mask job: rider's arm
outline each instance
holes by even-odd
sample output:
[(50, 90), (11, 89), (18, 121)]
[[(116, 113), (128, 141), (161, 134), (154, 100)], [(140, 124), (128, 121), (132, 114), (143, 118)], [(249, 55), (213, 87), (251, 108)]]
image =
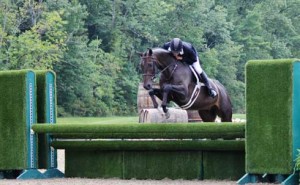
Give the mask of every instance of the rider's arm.
[(190, 49), (191, 54), (192, 55), (190, 55), (192, 60), (195, 62), (199, 62), (198, 55), (198, 54), (196, 50), (192, 45)]
[(194, 47), (189, 43), (183, 43), (184, 56), (185, 55), (187, 57), (185, 61), (186, 62), (189, 64), (191, 64), (195, 62), (199, 61), (198, 56), (198, 54)]
[(170, 46), (170, 42), (165, 43), (162, 47), (163, 49), (168, 50)]

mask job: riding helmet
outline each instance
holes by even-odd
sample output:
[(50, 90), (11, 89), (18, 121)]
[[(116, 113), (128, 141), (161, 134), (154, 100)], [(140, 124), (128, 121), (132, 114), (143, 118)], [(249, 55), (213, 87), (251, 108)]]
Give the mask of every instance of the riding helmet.
[(176, 52), (181, 53), (183, 49), (183, 47), (181, 39), (177, 38), (173, 38), (175, 39), (172, 39), (170, 45), (170, 49), (172, 52)]

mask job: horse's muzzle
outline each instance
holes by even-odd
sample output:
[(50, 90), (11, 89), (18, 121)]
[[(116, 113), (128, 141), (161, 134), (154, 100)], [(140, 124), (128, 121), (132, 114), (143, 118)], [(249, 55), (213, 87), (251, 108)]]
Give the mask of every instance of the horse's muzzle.
[(148, 90), (152, 89), (152, 85), (150, 84), (144, 84), (144, 88), (147, 90)]

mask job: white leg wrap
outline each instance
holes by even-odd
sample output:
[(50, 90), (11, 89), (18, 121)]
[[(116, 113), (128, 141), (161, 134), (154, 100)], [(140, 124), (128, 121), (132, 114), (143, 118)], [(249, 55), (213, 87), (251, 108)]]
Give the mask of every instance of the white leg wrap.
[(200, 63), (198, 59), (198, 56), (197, 58), (197, 62), (194, 62), (192, 65), (196, 72), (200, 75), (203, 71), (203, 70), (200, 65)]

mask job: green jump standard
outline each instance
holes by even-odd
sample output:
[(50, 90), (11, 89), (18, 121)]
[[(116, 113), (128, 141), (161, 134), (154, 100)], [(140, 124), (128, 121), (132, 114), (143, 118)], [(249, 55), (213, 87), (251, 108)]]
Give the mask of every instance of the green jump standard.
[(255, 60), (249, 61), (246, 65), (246, 115), (247, 119), (246, 130), (246, 175), (237, 183), (242, 184), (251, 182), (255, 183), (259, 181), (266, 181), (271, 180), (277, 183), (288, 184), (298, 184), (299, 176), (299, 172), (295, 172), (295, 161), (297, 154), (297, 149), (300, 148), (300, 60), (294, 59), (280, 60)]

